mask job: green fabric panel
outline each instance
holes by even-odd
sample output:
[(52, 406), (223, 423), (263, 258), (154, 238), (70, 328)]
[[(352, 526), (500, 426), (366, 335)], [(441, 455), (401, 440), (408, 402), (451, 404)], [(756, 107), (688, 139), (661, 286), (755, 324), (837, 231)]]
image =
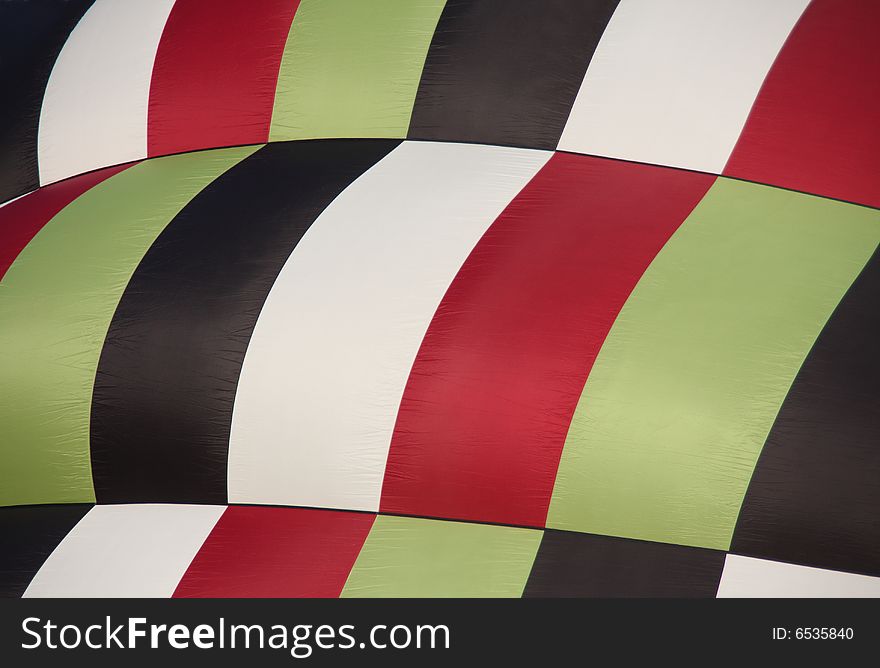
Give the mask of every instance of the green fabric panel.
[(737, 516), (761, 448), (794, 377), (827, 319), (880, 241), (880, 211), (749, 183), (719, 179), (649, 267), (617, 318), (589, 376), (567, 436), (549, 511), (547, 527), (728, 550)]
[(405, 138), (426, 54), (446, 0), (303, 0), (294, 17), (282, 59), (277, 86), (270, 132), (270, 141), (312, 138), (361, 137), (374, 138)]
[(158, 158), (138, 163), (92, 188), (56, 215), (29, 243), (0, 283), (0, 426), (0, 505), (94, 501), (89, 452), (89, 424), (92, 389), (100, 353), (113, 313), (134, 270), (156, 237), (180, 210), (208, 183), (260, 147), (244, 147)]
[(391, 516), (378, 516), (349, 576), (342, 593), (344, 597), (521, 597), (544, 532), (537, 530)]

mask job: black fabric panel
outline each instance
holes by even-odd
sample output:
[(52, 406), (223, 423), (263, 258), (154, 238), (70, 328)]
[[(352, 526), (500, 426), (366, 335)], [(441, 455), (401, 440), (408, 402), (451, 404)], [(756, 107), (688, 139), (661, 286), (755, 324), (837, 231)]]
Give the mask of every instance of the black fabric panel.
[(619, 0), (449, 0), (443, 11), (430, 46), (417, 94), (408, 135), (412, 139), (448, 140), (555, 149), (596, 46)]
[(0, 203), (16, 197), (38, 187), (37, 141), (39, 120), (43, 97), (51, 70), (65, 41), (79, 20), (92, 4), (94, 0), (4, 0), (0, 5), (0, 89), (3, 97), (0, 106)]
[(226, 503), (227, 496), (227, 454), (234, 398), (244, 355), (259, 313), (273, 283), (291, 252), (313, 221), (342, 190), (400, 142), (383, 140), (319, 140), (268, 144), (210, 184), (182, 210), (156, 240), (133, 275), (114, 316), (102, 352), (94, 388), (91, 421), (91, 453), (96, 495), (99, 503), (138, 502)]
[(0, 598), (16, 598), (22, 595), (41, 566), (61, 541), (92, 507), (91, 503), (90, 504), (23, 506), (0, 508), (0, 589)]
[(731, 551), (739, 554), (837, 570), (880, 576), (880, 253), (878, 249), (832, 315), (798, 373), (764, 445), (743, 504), (733, 538)]
[(552, 530), (546, 529), (524, 592), (523, 597), (600, 597), (615, 598), (636, 597), (711, 598), (715, 596), (722, 573), (726, 553), (714, 550), (596, 535)]

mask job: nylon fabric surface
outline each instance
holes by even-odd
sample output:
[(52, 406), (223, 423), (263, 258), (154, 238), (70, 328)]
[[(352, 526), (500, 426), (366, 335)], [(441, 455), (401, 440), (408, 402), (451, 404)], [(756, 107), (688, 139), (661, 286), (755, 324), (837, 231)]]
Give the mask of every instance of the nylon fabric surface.
[(587, 382), (567, 437), (548, 515), (549, 527), (727, 550), (752, 471), (775, 418), (800, 366), (830, 316), (880, 240), (877, 211), (762, 186), (719, 179), (647, 270), (612, 327)]
[(863, 0), (0, 0), (0, 479), (0, 597), (600, 597), (605, 598), (880, 597), (880, 161), (879, 3)]
[(37, 154), (37, 143), (40, 113), (47, 82), (57, 57), (70, 33), (95, 0), (44, 0), (40, 2), (0, 2), (0, 88), (4, 93), (3, 103), (0, 107), (0, 203), (35, 189), (40, 184)]
[(468, 257), (441, 301), (415, 359), (400, 405), (385, 472), (381, 511), (543, 527), (568, 427), (590, 369), (620, 308), (658, 251), (697, 204), (711, 184), (713, 177), (557, 153), (498, 217)]
[(835, 310), (800, 369), (767, 438), (740, 511), (732, 546), (736, 553), (836, 570), (849, 571), (880, 576), (880, 525), (873, 510), (880, 505), (880, 398), (877, 383), (880, 376), (880, 309), (880, 251), (876, 251)]
[(615, 0), (448, 0), (437, 25), (420, 80), (407, 136), (412, 139), (467, 141), (545, 149), (555, 149), (596, 45), (617, 4)]
[(200, 0), (176, 0), (162, 34), (151, 79), (148, 112), (148, 154), (152, 156), (218, 146), (267, 142), (281, 59), (293, 17), (299, 4), (298, 0), (213, 0), (209, 5)]
[(525, 529), (398, 517), (378, 516), (342, 592), (342, 597), (499, 597), (520, 597), (541, 539), (541, 532)]
[(160, 502), (193, 503), (227, 503), (227, 459), (236, 388), (245, 353), (262, 305), (288, 256), (324, 208), (355, 179), (396, 146), (396, 141), (354, 140), (337, 142), (299, 142), (270, 144), (260, 148), (202, 190), (162, 231), (134, 271), (109, 327), (96, 374), (91, 412), (91, 456), (97, 499), (102, 503)]
[(876, 47), (876, 28), (880, 20), (880, 4), (871, 0), (812, 0), (781, 51), (768, 75), (735, 148), (724, 170), (724, 174), (880, 208), (880, 134), (877, 130), (877, 119), (880, 113), (880, 51)]
[(152, 242), (176, 214), (204, 186), (255, 149), (243, 148), (177, 156), (139, 163), (96, 185), (63, 209), (28, 244), (4, 276), (0, 293), (0, 364), (5, 378), (0, 393), (0, 424), (4, 425), (4, 437), (0, 442), (0, 505), (37, 503), (94, 502), (89, 441), (92, 392), (101, 351), (116, 308), (130, 278)]
[(550, 153), (490, 146), (404, 142), (344, 191), (323, 212), (286, 261), (260, 313), (243, 364), (233, 412), (228, 473), (230, 500), (235, 502), (285, 504), (376, 511), (398, 409), (413, 362), (433, 316), (455, 274), (495, 218), (550, 157)]
[(424, 59), (445, 0), (301, 0), (284, 50), (273, 111), (270, 135), (272, 141), (312, 138), (353, 137), (402, 138), (406, 135)]

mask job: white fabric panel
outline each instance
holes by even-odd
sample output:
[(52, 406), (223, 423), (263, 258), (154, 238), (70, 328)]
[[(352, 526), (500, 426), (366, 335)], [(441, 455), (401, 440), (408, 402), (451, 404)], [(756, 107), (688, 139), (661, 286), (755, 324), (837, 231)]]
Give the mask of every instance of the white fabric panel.
[(147, 156), (147, 111), (152, 70), (160, 38), (174, 0), (97, 0), (78, 23), (63, 47), (50, 75), (41, 111), (38, 138), (38, 157), (41, 185), (98, 168), (143, 158)]
[(755, 98), (777, 54), (809, 0), (621, 0), (596, 49), (558, 146), (564, 150), (720, 173), (734, 147)]
[(880, 598), (880, 578), (796, 565), (729, 554), (726, 559), (717, 595), (720, 598), (821, 598), (828, 597), (851, 598), (861, 597)]
[(93, 507), (55, 549), (27, 588), (24, 597), (170, 597), (192, 560), (225, 509), (225, 506), (162, 504), (130, 504), (126, 505), (101, 505)]
[(229, 451), (229, 502), (284, 504), (377, 511), (391, 437), (404, 387), (424, 334), (448, 286), (473, 247), (492, 222), (551, 156), (549, 152), (478, 145), (405, 142), (350, 186), (319, 217), (292, 253), (267, 298), (246, 354), (236, 396)]

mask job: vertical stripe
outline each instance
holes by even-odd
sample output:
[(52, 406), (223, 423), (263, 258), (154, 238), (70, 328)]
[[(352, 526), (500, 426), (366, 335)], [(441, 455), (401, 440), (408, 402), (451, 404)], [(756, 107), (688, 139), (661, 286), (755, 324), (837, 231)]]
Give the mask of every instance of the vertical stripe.
[(559, 144), (560, 149), (719, 173), (723, 169), (774, 58), (809, 0), (622, 0), (600, 41), (583, 82)]
[(880, 51), (877, 47), (877, 27), (880, 23), (880, 4), (874, 0), (813, 0), (782, 49), (762, 88), (735, 149), (724, 171), (728, 175), (880, 207), (880, 133), (877, 120), (880, 115)]
[(616, 315), (649, 263), (711, 185), (711, 176), (557, 153), (495, 222), (465, 262), (440, 304), (415, 360), (399, 410), (385, 474), (381, 510), (387, 512), (543, 527), (566, 432), (591, 366)]
[(147, 107), (152, 69), (161, 33), (174, 0), (97, 0), (73, 31), (60, 54), (49, 79), (40, 116), (38, 150), (41, 185), (94, 169), (143, 158), (147, 156)]
[(648, 269), (616, 320), (587, 382), (567, 438), (548, 518), (549, 527), (727, 550), (742, 500), (762, 445), (800, 365), (830, 315), (880, 240), (876, 211), (763, 186), (719, 179)]
[(541, 532), (527, 529), (386, 516), (378, 516), (342, 592), (342, 597), (476, 597), (509, 598), (521, 595), (541, 539)]
[(486, 146), (406, 142), (358, 180), (327, 208), (285, 264), (262, 310), (246, 356), (236, 399), (230, 447), (229, 488), (232, 501), (377, 510), (391, 434), (406, 380), (427, 327), (455, 273), (492, 221), (548, 159), (548, 153)]
[(0, 598), (16, 598), (21, 596), (39, 569), (59, 543), (93, 506), (85, 504), (24, 506), (0, 509), (0, 534), (4, 544), (0, 552)]
[(93, 385), (101, 348), (115, 308), (135, 267), (163, 227), (207, 183), (250, 152), (254, 149), (223, 150), (147, 161), (128, 168), (81, 195), (51, 220), (22, 252), (4, 276), (0, 296), (0, 367), (3, 371), (3, 383), (0, 387), (0, 462), (0, 505), (94, 501), (89, 458), (89, 416)]
[(0, 207), (0, 280), (2, 278), (15, 259), (37, 233), (58, 213), (66, 206), (89, 189), (125, 168), (127, 164), (82, 175), (38, 190)]
[(206, 188), (171, 223), (155, 241), (132, 276), (111, 323), (97, 371), (92, 410), (91, 451), (97, 499), (103, 503), (145, 501), (160, 502), (225, 503), (227, 498), (227, 457), (234, 399), (244, 355), (262, 305), (289, 255), (314, 220), (345, 187), (397, 145), (394, 141), (374, 140), (281, 143), (267, 145)]
[(3, 101), (0, 105), (0, 202), (19, 196), (39, 186), (37, 143), (40, 112), (46, 87), (52, 68), (65, 41), (93, 0), (44, 0), (40, 2), (0, 2), (0, 81), (0, 88), (3, 92)]
[(717, 591), (726, 555), (721, 551), (595, 535), (546, 530), (527, 584), (524, 593), (524, 597), (583, 597), (606, 598), (618, 597), (713, 598)]
[(552, 149), (556, 146), (595, 48), (619, 0), (449, 0), (439, 21), (425, 64), (408, 133), (408, 138), (465, 141)]
[(286, 44), (279, 74), (270, 134), (271, 141), (307, 138), (360, 137), (403, 138), (406, 134), (418, 83), (431, 37), (445, 0), (301, 0)]
[(214, 0), (208, 4), (201, 0), (176, 0), (159, 43), (150, 89), (148, 116), (148, 151), (151, 156), (211, 147), (260, 143), (267, 142), (281, 56), (299, 0)]
[(374, 521), (372, 514), (289, 508), (232, 506), (226, 510), (198, 553), (175, 591), (174, 597), (190, 597), (227, 598), (233, 597), (286, 598), (338, 597)]
[(223, 506), (168, 505), (135, 504), (118, 506), (94, 506), (61, 542), (41, 568), (25, 592), (25, 597), (91, 597), (114, 598), (170, 597), (193, 558), (224, 510)]
[(727, 556), (717, 596), (723, 598), (880, 598), (880, 578), (826, 570), (735, 555)]
[[(880, 254), (878, 250), (850, 289), (817, 340), (793, 384), (763, 448), (739, 516), (732, 547), (737, 553), (834, 569), (880, 575), (880, 365)], [(874, 217), (880, 226), (880, 212)]]

